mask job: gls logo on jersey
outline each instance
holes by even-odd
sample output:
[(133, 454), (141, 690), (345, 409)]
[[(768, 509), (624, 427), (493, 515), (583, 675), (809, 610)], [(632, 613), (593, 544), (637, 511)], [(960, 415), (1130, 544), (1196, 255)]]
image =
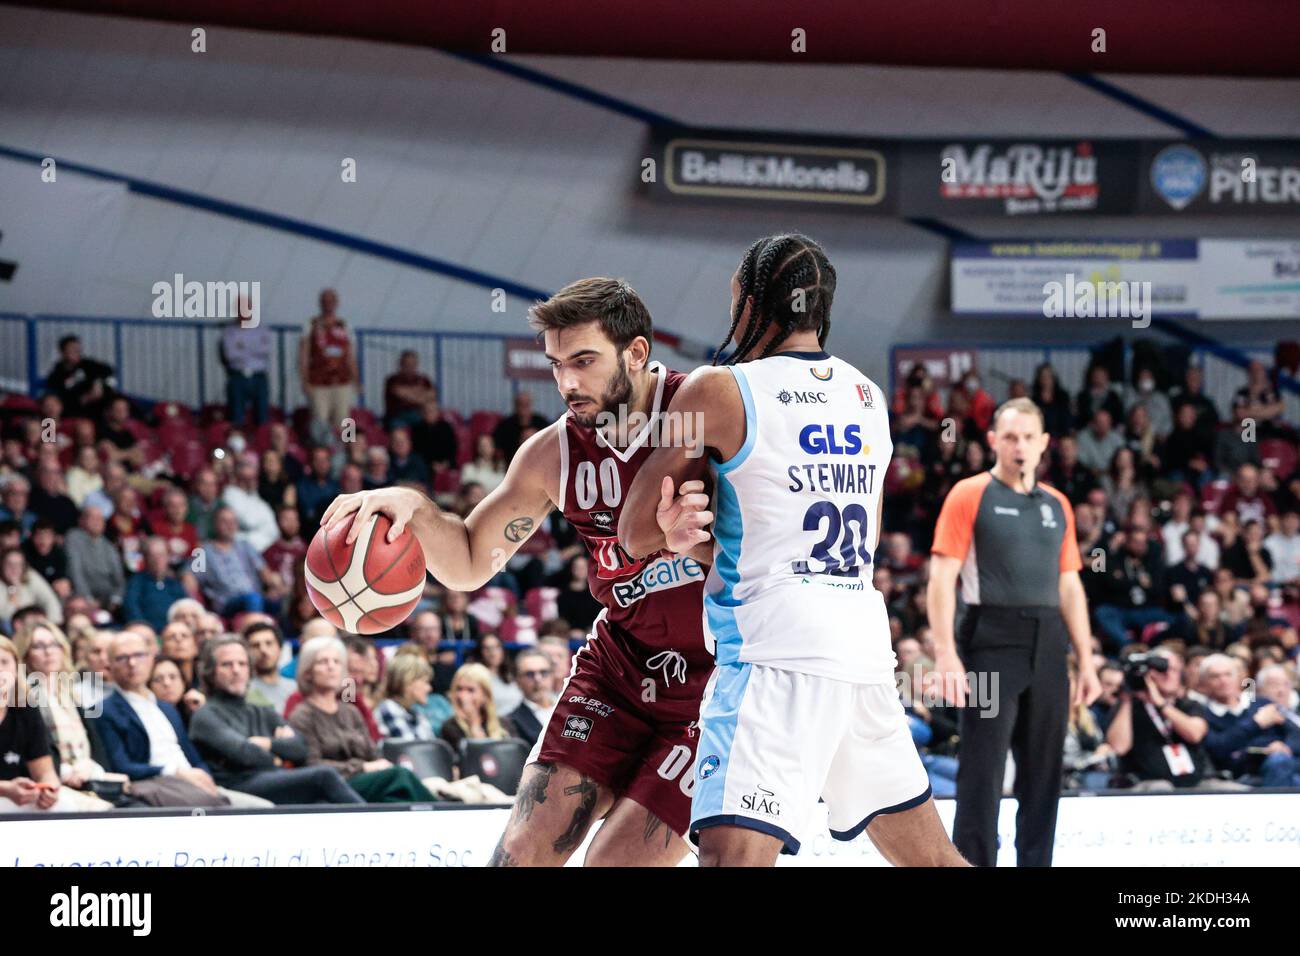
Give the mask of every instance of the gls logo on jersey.
[(850, 424), (844, 427), (842, 442), (837, 439), (836, 426), (828, 425), (810, 424), (801, 429), (799, 436), (800, 447), (807, 453), (817, 455), (856, 455), (862, 453), (863, 445), (858, 424)]
[(647, 566), (642, 573), (630, 581), (613, 585), (612, 592), (619, 605), (625, 608), (653, 593), (678, 587), (702, 579), (704, 573), (700, 564), (692, 558), (680, 554), (660, 558)]
[(774, 792), (766, 789), (759, 785), (754, 792), (741, 797), (741, 809), (773, 816), (779, 816), (781, 812), (780, 803), (774, 799)]

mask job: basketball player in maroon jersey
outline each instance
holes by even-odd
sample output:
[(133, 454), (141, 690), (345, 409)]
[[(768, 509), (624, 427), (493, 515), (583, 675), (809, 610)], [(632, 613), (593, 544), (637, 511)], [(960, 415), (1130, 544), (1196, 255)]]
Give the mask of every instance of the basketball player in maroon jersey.
[[(392, 518), (391, 540), (408, 526), (421, 542), (429, 572), (446, 587), (463, 592), (478, 589), (500, 570), (554, 507), (578, 530), (591, 556), (589, 582), (592, 595), (604, 605), (586, 645), (575, 655), (568, 681), (523, 774), (511, 817), (491, 865), (560, 865), (582, 844), (594, 820), (604, 820), (585, 856), (586, 865), (675, 865), (686, 855), (699, 701), (714, 663), (702, 640), (702, 560), (710, 560), (709, 546), (689, 555), (659, 553), (632, 560), (615, 537), (626, 489), (655, 444), (688, 439), (689, 428), (670, 433), (655, 424), (686, 376), (650, 361), (652, 323), (637, 293), (620, 279), (592, 278), (575, 282), (530, 310), (530, 325), (540, 333), (568, 412), (520, 446), (502, 483), (464, 519), (442, 511), (422, 493), (401, 487), (338, 496), (321, 519), (328, 526), (356, 511), (355, 530), (378, 511)], [(649, 423), (628, 435), (609, 420)], [(665, 513), (666, 528), (677, 518)]]

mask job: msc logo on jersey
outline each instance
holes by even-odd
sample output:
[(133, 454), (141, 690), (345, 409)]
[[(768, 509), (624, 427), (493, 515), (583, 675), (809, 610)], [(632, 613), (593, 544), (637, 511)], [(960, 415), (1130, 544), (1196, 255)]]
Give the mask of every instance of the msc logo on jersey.
[(720, 767), (720, 758), (716, 755), (710, 755), (702, 759), (700, 763), (698, 772), (700, 779), (707, 779), (714, 775)]
[(826, 404), (828, 400), (825, 392), (803, 391), (790, 391), (783, 389), (777, 395), (778, 400), (784, 405), (788, 405), (792, 402), (799, 404)]
[(868, 409), (874, 408), (874, 401), (872, 391), (870, 385), (866, 383), (861, 383), (856, 386), (857, 394), (862, 407)]
[(855, 455), (863, 453), (864, 449), (859, 424), (850, 424), (844, 427), (842, 436), (837, 437), (836, 425), (810, 424), (801, 429), (798, 436), (800, 446), (805, 452), (815, 455)]
[(613, 585), (612, 592), (620, 607), (627, 607), (653, 593), (678, 587), (702, 578), (704, 573), (700, 564), (692, 558), (680, 554), (660, 558), (647, 566), (643, 572), (629, 581)]
[(820, 381), (828, 381), (832, 379), (834, 368), (830, 367), (820, 370), (815, 367), (811, 367), (810, 372), (814, 378)]

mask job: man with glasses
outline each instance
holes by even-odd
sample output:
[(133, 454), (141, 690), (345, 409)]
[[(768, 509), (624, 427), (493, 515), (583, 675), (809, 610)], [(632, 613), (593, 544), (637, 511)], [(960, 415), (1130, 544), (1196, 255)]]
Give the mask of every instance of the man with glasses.
[(554, 707), (556, 699), (551, 690), (553, 681), (553, 666), (547, 654), (537, 649), (523, 649), (516, 657), (516, 681), (525, 698), (520, 705), (507, 715), (518, 731), (521, 738), (531, 743), (536, 742)]
[(118, 690), (104, 699), (102, 716), (96, 721), (112, 770), (130, 776), (132, 795), (152, 806), (209, 806), (272, 807), (270, 800), (218, 787), (187, 734), (176, 709), (155, 696), (148, 686), (155, 658), (155, 647), (136, 631), (122, 631), (112, 642), (108, 661)]

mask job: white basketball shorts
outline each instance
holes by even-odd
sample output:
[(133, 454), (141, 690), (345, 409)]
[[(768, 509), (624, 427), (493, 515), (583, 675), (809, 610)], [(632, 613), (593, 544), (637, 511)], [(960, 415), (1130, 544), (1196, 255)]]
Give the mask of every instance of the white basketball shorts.
[(690, 833), (696, 843), (700, 829), (729, 824), (768, 833), (784, 841), (783, 852), (796, 854), (821, 798), (827, 805), (831, 835), (846, 842), (858, 836), (877, 815), (919, 807), (931, 796), (928, 778), (917, 751), (896, 688), (891, 684), (858, 684), (747, 663), (716, 666), (702, 699)]

